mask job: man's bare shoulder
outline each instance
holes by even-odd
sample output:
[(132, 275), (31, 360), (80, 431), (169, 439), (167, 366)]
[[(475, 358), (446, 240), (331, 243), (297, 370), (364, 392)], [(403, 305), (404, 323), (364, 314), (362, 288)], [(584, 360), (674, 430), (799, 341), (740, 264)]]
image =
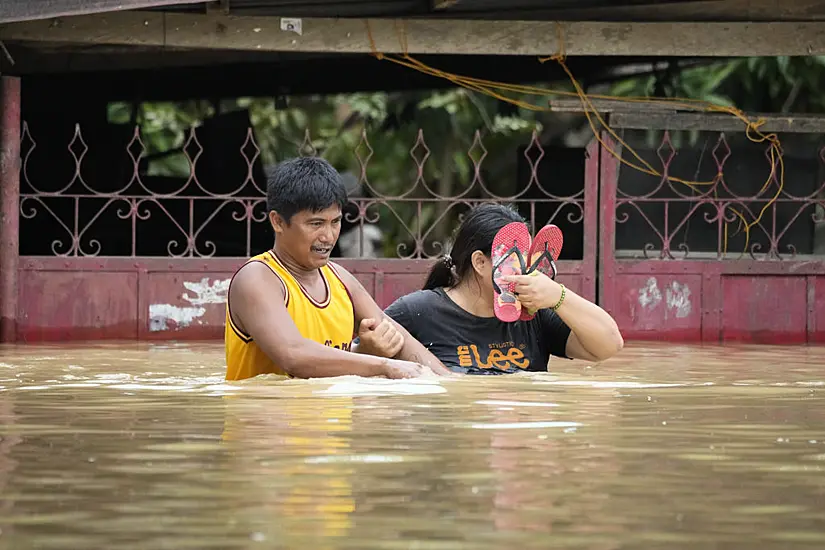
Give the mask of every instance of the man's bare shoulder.
[(343, 266), (335, 262), (329, 261), (327, 265), (340, 277), (342, 281), (352, 293), (353, 290), (362, 288), (362, 286), (356, 277)]
[(361, 286), (359, 282), (346, 268), (335, 262), (330, 261), (326, 264), (334, 272), (344, 285), (350, 294), (360, 291)]
[(265, 263), (261, 261), (251, 261), (242, 266), (235, 274), (232, 279), (230, 286), (230, 295), (254, 295), (264, 291), (271, 297), (272, 290), (275, 289), (283, 296), (285, 293), (285, 286), (279, 275), (270, 267)]
[(337, 273), (340, 275), (345, 276), (352, 277), (352, 275), (345, 267), (338, 263), (332, 261), (328, 261), (327, 265)]

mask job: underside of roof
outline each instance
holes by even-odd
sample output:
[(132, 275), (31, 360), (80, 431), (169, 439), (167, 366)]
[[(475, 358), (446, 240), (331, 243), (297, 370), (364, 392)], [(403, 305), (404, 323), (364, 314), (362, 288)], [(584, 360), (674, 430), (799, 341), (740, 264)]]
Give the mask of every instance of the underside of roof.
[(236, 15), (268, 15), (310, 17), (435, 17), (491, 19), (613, 21), (825, 21), (825, 0), (528, 0), (221, 0), (210, 2), (197, 0), (4, 0), (0, 4), (0, 23), (115, 11), (143, 9), (199, 13), (218, 11)]
[[(316, 17), (436, 17), (490, 19), (609, 21), (805, 21), (825, 19), (825, 0), (793, 0), (782, 2), (778, 0), (372, 0), (223, 0), (222, 4), (232, 13), (240, 15), (270, 15)], [(159, 9), (184, 11), (199, 10), (199, 5), (170, 5)]]
[[(400, 35), (395, 23), (401, 18), (412, 54), (431, 57), (432, 65), (458, 74), (516, 82), (566, 80), (564, 72), (555, 63), (539, 64), (536, 59), (565, 49), (574, 74), (592, 83), (619, 77), (631, 66), (634, 72), (662, 71), (653, 67), (711, 57), (765, 55), (825, 55), (825, 37), (817, 21), (825, 21), (825, 0), (521, 0), (221, 0), (210, 2), (185, 0), (0, 0), (0, 73), (49, 79), (43, 91), (82, 89), (70, 83), (84, 81), (85, 93), (115, 96), (141, 95), (145, 97), (255, 95), (417, 88), (442, 85), (445, 81), (367, 55), (376, 51), (398, 53)], [(303, 33), (283, 28), (283, 17), (303, 17)], [(745, 21), (784, 28), (755, 30)], [(562, 37), (557, 22), (566, 21)]]

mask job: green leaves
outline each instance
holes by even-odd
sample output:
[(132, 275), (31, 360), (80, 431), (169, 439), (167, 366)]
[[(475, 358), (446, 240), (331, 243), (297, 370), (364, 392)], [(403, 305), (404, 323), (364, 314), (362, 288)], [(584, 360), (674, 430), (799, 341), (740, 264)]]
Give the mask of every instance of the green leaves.
[[(748, 112), (777, 112), (820, 113), (825, 112), (825, 56), (792, 57), (780, 56), (776, 57), (757, 57), (722, 60), (674, 71), (663, 84), (668, 96), (705, 101), (718, 106), (732, 107)], [(642, 76), (621, 81), (613, 85), (609, 93), (617, 97), (644, 96), (651, 95), (656, 87), (656, 76)], [(686, 136), (690, 143), (695, 143), (697, 133), (687, 134), (672, 131), (671, 136), (677, 148)]]
[[(416, 238), (431, 230), (426, 241), (445, 241), (461, 208), (450, 209), (435, 228), (431, 227), (445, 211), (446, 205), (437, 203), (421, 183), (440, 194), (450, 196), (464, 192), (474, 181), (476, 163), (480, 163), (484, 178), (493, 189), (504, 194), (515, 193), (517, 147), (528, 143), (533, 129), (541, 129), (548, 114), (510, 106), (479, 92), (457, 88), (424, 92), (396, 93), (362, 93), (334, 96), (303, 96), (277, 100), (273, 98), (240, 98), (222, 101), (217, 105), (204, 101), (139, 104), (135, 113), (130, 103), (114, 103), (109, 106), (109, 121), (119, 124), (138, 123), (147, 155), (156, 157), (149, 162), (149, 174), (187, 179), (191, 168), (182, 148), (191, 130), (219, 112), (248, 111), (262, 162), (266, 165), (298, 155), (307, 144), (342, 172), (350, 172), (360, 179), (361, 167), (358, 157), (367, 162), (366, 177), (373, 189), (386, 196), (399, 196), (409, 192), (408, 197), (423, 201), (389, 201), (387, 206), (371, 206), (367, 216), (373, 218), (380, 208), (380, 224), (387, 237), (384, 242), (387, 256), (396, 256), (398, 245), (407, 244), (406, 253), (411, 252)], [(209, 151), (205, 155), (239, 155), (237, 150)], [(476, 187), (467, 198), (483, 197), (481, 189)], [(424, 144), (416, 145), (419, 127), (423, 131)], [(418, 164), (426, 155), (425, 144), (430, 154), (419, 170)], [(473, 141), (478, 130), (483, 148)], [(543, 104), (547, 98), (529, 98)], [(369, 146), (361, 142), (365, 131)]]
[[(822, 113), (825, 108), (825, 56), (792, 57), (791, 56), (741, 58), (719, 61), (677, 71), (668, 83), (672, 91), (670, 97), (681, 97), (706, 101), (717, 105), (735, 107), (746, 111), (765, 112), (779, 112), (783, 110), (806, 113)], [(645, 76), (619, 82), (613, 85), (610, 94), (621, 97), (647, 95), (654, 90), (655, 77)]]

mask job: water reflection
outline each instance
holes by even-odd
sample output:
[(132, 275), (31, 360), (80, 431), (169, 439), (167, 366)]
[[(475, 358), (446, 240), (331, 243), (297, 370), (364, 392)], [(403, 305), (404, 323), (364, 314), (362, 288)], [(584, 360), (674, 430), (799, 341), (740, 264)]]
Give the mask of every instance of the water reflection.
[(18, 462), (11, 457), (12, 448), (23, 440), (19, 434), (3, 428), (17, 424), (12, 397), (0, 394), (0, 536), (12, 536), (12, 527), (1, 520), (10, 515), (15, 502), (12, 496), (7, 496), (6, 488), (17, 466)]
[(350, 377), (320, 381), (287, 380), (277, 377), (228, 384), (223, 381), (223, 354), (220, 345), (156, 345), (117, 343), (95, 346), (4, 347), (0, 358), (0, 548), (425, 548), (756, 548), (821, 547), (825, 542), (825, 408), (822, 348), (630, 346), (618, 357), (599, 366), (554, 360), (551, 374), (420, 381), (367, 380)]
[[(353, 398), (340, 398), (312, 404), (296, 399), (287, 400), (267, 399), (246, 400), (227, 395), (224, 428), (222, 436), (227, 452), (227, 468), (234, 472), (245, 472), (243, 500), (237, 504), (256, 508), (247, 527), (255, 540), (278, 540), (279, 533), (300, 532), (310, 534), (312, 548), (333, 548), (324, 542), (328, 537), (346, 537), (351, 527), (350, 515), (356, 510), (353, 492), (353, 470), (344, 459), (352, 454), (350, 442), (353, 429)], [(224, 484), (224, 491), (233, 492), (239, 488)]]

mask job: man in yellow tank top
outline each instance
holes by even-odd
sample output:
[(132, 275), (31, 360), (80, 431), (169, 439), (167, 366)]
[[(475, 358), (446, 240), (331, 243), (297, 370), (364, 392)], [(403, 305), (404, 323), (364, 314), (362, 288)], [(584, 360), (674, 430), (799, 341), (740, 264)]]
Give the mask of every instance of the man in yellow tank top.
[[(273, 249), (249, 259), (233, 276), (229, 288), (226, 311), (225, 344), (228, 380), (238, 380), (271, 373), (303, 378), (351, 375), (411, 378), (432, 371), (441, 375), (453, 375), (423, 345), (383, 312), (355, 277), (342, 267), (328, 260), (339, 235), (343, 207), (347, 201), (346, 190), (337, 171), (324, 159), (309, 157), (280, 162), (267, 178), (267, 212), (276, 236)], [(351, 344), (356, 333), (360, 341), (357, 346)]]

